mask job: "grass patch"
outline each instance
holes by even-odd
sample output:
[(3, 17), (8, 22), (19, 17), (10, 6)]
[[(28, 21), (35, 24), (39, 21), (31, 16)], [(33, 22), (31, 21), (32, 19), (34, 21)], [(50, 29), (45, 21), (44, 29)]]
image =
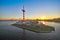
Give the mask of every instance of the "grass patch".
[(25, 29), (35, 32), (39, 33), (43, 33), (50, 32), (55, 30), (54, 27), (53, 27), (46, 25), (42, 25), (40, 28), (35, 26), (31, 26), (21, 25), (13, 24), (14, 26)]

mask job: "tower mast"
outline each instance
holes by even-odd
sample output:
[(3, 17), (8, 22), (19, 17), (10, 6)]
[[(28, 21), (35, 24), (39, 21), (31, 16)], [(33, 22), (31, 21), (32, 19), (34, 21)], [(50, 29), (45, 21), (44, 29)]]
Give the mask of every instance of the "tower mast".
[(24, 5), (22, 10), (23, 14), (23, 21), (25, 21), (25, 12)]

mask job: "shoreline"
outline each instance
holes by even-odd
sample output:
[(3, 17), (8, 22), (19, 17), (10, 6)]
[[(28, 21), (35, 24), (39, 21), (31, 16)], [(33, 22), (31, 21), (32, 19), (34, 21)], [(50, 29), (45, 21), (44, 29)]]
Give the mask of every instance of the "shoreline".
[(55, 31), (54, 27), (53, 27), (46, 25), (42, 25), (41, 28), (37, 27), (35, 27), (31, 26), (31, 27), (24, 25), (12, 24), (12, 25), (17, 27), (20, 28), (28, 30), (33, 32), (40, 33), (48, 33), (52, 31)]

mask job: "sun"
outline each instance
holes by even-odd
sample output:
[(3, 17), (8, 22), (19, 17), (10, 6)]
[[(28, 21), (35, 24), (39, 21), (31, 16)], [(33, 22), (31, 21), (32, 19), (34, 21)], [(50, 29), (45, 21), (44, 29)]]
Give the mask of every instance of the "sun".
[(45, 20), (43, 19), (48, 19), (44, 16), (43, 15), (40, 19)]

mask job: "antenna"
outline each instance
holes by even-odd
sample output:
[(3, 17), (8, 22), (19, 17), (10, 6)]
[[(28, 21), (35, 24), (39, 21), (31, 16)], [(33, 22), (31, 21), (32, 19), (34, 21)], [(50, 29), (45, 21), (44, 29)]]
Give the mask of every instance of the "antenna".
[(22, 10), (23, 14), (23, 21), (25, 21), (25, 12), (24, 5)]

